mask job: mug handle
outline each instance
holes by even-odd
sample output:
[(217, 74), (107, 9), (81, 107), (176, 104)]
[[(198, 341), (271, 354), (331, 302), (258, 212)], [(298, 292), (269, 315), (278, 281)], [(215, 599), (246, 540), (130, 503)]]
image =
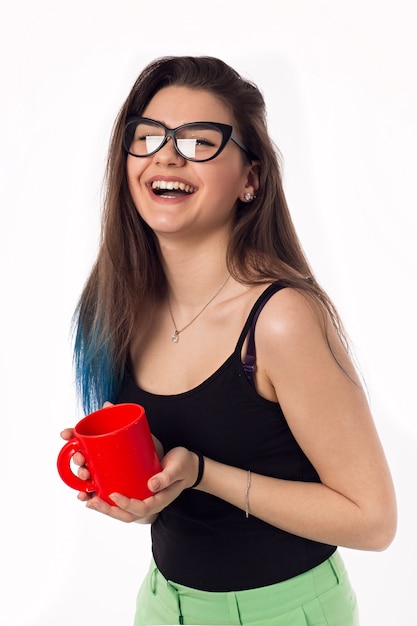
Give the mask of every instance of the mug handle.
[(76, 475), (71, 469), (70, 462), (74, 454), (80, 450), (80, 444), (77, 438), (73, 438), (66, 443), (61, 450), (58, 456), (57, 465), (58, 472), (62, 480), (70, 487), (79, 491), (88, 493), (96, 491), (92, 478), (85, 480), (83, 480)]

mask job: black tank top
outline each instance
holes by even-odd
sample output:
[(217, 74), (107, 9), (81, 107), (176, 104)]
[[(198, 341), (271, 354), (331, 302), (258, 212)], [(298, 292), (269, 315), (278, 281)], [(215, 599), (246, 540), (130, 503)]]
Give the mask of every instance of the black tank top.
[[(286, 285), (278, 282), (268, 287), (258, 299), (249, 315), (233, 353), (218, 370), (196, 388), (180, 394), (165, 396), (149, 393), (137, 387), (131, 374), (127, 371), (118, 402), (135, 402), (145, 407), (152, 432), (162, 443), (166, 452), (173, 447), (182, 446), (201, 451), (203, 455), (222, 463), (265, 475), (293, 481), (320, 482), (318, 474), (293, 437), (279, 404), (269, 401), (258, 394), (251, 380), (255, 362), (254, 330), (257, 317), (266, 300)], [(174, 582), (207, 591), (234, 591), (259, 587), (283, 581), (308, 570), (324, 561), (335, 551), (336, 547), (305, 539), (283, 531), (252, 516), (247, 519), (243, 511), (212, 495), (194, 490), (185, 490), (174, 502), (161, 512), (152, 527), (152, 549), (156, 564), (164, 576)], [(245, 364), (241, 359), (241, 351), (247, 332), (251, 332)]]

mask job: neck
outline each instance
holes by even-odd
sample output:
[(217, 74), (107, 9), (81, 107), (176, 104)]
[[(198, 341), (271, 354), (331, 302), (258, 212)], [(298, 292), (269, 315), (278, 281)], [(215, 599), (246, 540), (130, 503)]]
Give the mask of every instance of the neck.
[(191, 308), (202, 306), (223, 283), (229, 274), (226, 266), (225, 255), (225, 247), (218, 241), (210, 246), (206, 245), (198, 247), (194, 246), (190, 247), (162, 247), (162, 260), (168, 284), (168, 293), (171, 303), (186, 308)]
[(203, 306), (208, 300), (223, 284), (230, 275), (225, 264), (221, 264), (217, 267), (213, 267), (207, 268), (206, 264), (198, 264), (194, 258), (180, 271), (167, 273), (168, 284), (169, 286), (168, 296), (171, 303), (178, 309), (178, 307), (191, 310)]

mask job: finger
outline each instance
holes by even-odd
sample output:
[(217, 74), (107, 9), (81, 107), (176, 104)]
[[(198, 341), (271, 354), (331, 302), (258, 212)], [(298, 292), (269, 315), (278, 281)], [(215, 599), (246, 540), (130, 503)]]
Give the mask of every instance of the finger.
[(86, 503), (87, 508), (95, 510), (106, 515), (123, 522), (129, 523), (137, 520), (138, 516), (120, 508), (117, 506), (112, 506), (104, 501), (97, 497), (94, 497)]
[(103, 408), (107, 408), (113, 406), (114, 406), (114, 404), (108, 401), (107, 401), (103, 403)]
[(84, 466), (81, 467), (80, 466), (77, 473), (79, 478), (83, 480), (88, 480), (90, 477), (91, 476), (89, 470)]
[(181, 493), (182, 489), (180, 483), (178, 482), (165, 489), (143, 500), (130, 499), (118, 493), (113, 493), (109, 496), (117, 505), (120, 508), (137, 517), (137, 519), (149, 517), (160, 512), (174, 500)]
[(156, 474), (149, 479), (148, 483), (148, 487), (152, 492), (156, 493), (163, 490), (168, 488), (178, 482), (178, 477), (173, 477), (170, 472), (165, 469), (163, 471)]
[(72, 459), (76, 465), (80, 466), (84, 466), (86, 462), (85, 458), (80, 452), (76, 452), (73, 456)]
[(155, 474), (148, 480), (148, 488), (154, 493), (165, 490), (178, 483), (179, 485), (187, 476), (187, 472), (189, 473), (191, 458), (193, 464), (197, 464), (197, 456), (185, 448), (177, 447), (169, 451), (161, 461), (162, 471)]
[(73, 438), (74, 434), (74, 430), (71, 428), (65, 428), (60, 434), (60, 435), (64, 440), (68, 440)]
[(147, 506), (143, 501), (135, 499), (131, 499), (121, 494), (117, 493), (113, 493), (109, 496), (112, 501), (114, 501), (118, 508), (138, 517), (143, 517), (149, 514), (149, 505)]
[(80, 492), (79, 492), (77, 496), (77, 498), (81, 501), (85, 502), (93, 498), (95, 494), (94, 493)]
[(172, 500), (172, 498), (160, 498), (161, 493), (143, 500), (131, 499), (118, 493), (114, 493), (109, 496), (117, 505), (122, 510), (131, 516), (136, 521), (146, 518), (149, 518), (158, 513), (168, 505)]

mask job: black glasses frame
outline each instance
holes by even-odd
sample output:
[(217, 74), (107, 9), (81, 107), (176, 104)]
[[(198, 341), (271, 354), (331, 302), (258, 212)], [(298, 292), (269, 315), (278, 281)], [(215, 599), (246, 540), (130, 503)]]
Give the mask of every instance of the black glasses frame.
[[(172, 129), (170, 129), (160, 122), (146, 117), (135, 116), (127, 119), (123, 139), (123, 146), (125, 151), (132, 156), (139, 158), (145, 158), (153, 155), (161, 149), (167, 142), (170, 137), (177, 152), (186, 160), (197, 162), (207, 162), (217, 157), (222, 152), (229, 140), (231, 140), (240, 148), (244, 151), (250, 160), (253, 160), (252, 155), (245, 145), (233, 132), (233, 128), (231, 125), (214, 122), (193, 122), (184, 124)], [(198, 159), (187, 156), (179, 149), (176, 138), (176, 132), (184, 128), (195, 125), (204, 125), (220, 131), (222, 135), (222, 141), (216, 153), (210, 157), (205, 159)], [(145, 155), (140, 155), (130, 152), (130, 142), (128, 139), (130, 127), (133, 131), (140, 122), (150, 123), (163, 129), (165, 134), (164, 138), (160, 146), (153, 151)]]

